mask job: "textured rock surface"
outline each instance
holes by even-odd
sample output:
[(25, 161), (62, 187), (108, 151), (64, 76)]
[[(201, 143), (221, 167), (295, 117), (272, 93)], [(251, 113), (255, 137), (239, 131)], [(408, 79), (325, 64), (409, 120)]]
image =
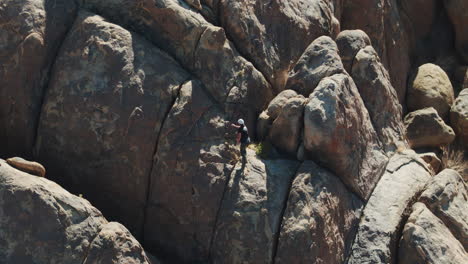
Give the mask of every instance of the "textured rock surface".
[(400, 104), (395, 90), (392, 85), (388, 74), (375, 51), (371, 46), (367, 46), (359, 51), (355, 57), (351, 75), (355, 82), (361, 96), (368, 111), (374, 127), (386, 152), (394, 152), (398, 147), (407, 145), (404, 139), (404, 127), (402, 123), (402, 108)]
[[(71, 194), (55, 183), (43, 178), (24, 173), (9, 166), (4, 160), (0, 160), (0, 263), (60, 263), (81, 264), (88, 257), (87, 263), (148, 263), (142, 248), (124, 227), (115, 223), (108, 223), (101, 213), (86, 200)], [(115, 242), (112, 247), (103, 246), (102, 242), (110, 238)], [(122, 239), (132, 244), (123, 243)], [(98, 233), (102, 234), (95, 239)], [(109, 228), (118, 226), (119, 228)]]
[(461, 245), (442, 222), (425, 207), (424, 204), (417, 203), (413, 206), (413, 210), (403, 230), (399, 251), (399, 263), (407, 264), (414, 263), (439, 263), (456, 264), (468, 262), (468, 255)]
[(269, 138), (274, 145), (279, 149), (293, 156), (296, 155), (299, 144), (302, 139), (302, 134), (304, 118), (303, 119), (304, 111), (304, 104), (306, 103), (306, 99), (301, 95), (297, 96), (299, 97), (292, 98), (287, 101), (284, 106), (280, 114), (273, 122), (270, 131)]
[(64, 43), (63, 48), (58, 56), (47, 92), (41, 117), (36, 150), (38, 158), (49, 170), (50, 177), (75, 192), (83, 193), (110, 218), (125, 223), (136, 236), (141, 236), (147, 192), (148, 179), (157, 138), (164, 119), (177, 95), (179, 88), (190, 76), (175, 61), (143, 39), (116, 25), (107, 22), (100, 17), (88, 12), (80, 12), (79, 16)]
[(443, 2), (446, 10), (455, 30), (456, 40), (456, 47), (458, 52), (462, 57), (467, 64), (468, 62), (468, 36), (466, 33), (466, 28), (468, 24), (468, 16), (466, 12), (468, 8), (468, 2), (461, 0), (448, 0)]
[(317, 86), (321, 79), (335, 74), (345, 72), (339, 55), (338, 54), (338, 48), (335, 42), (329, 37), (323, 36), (314, 40), (307, 48), (289, 74), (289, 77), (285, 88), (294, 90), (307, 97)]
[(395, 154), (390, 160), (386, 168), (386, 171), (377, 185), (367, 203), (363, 211), (360, 224), (352, 246), (351, 253), (347, 263), (394, 263), (396, 259), (398, 238), (400, 230), (403, 224), (402, 222), (408, 214), (407, 210), (411, 207), (418, 197), (419, 193), (422, 192), (431, 175), (423, 160), (421, 160), (412, 150), (407, 150), (402, 153)]
[(304, 146), (311, 156), (323, 164), (341, 178), (350, 189), (364, 199), (368, 198), (383, 172), (387, 159), (380, 147), (380, 143), (372, 124), (368, 113), (353, 81), (348, 75), (338, 74), (330, 77), (323, 79), (311, 95), (305, 108), (304, 119)]
[[(199, 82), (188, 82), (181, 88), (179, 96), (170, 112), (162, 129), (151, 175), (149, 198), (144, 230), (144, 239), (146, 248), (162, 255), (173, 257), (177, 256), (182, 260), (189, 262), (194, 261), (207, 261), (210, 243), (216, 220), (217, 212), (221, 204), (223, 192), (232, 170), (239, 151), (226, 141), (225, 133), (235, 134), (235, 130), (230, 130), (220, 107), (209, 98)], [(171, 260), (177, 262), (181, 260)]]
[(247, 164), (238, 163), (231, 175), (219, 214), (211, 251), (212, 263), (271, 263), (275, 248), (283, 212), (291, 183), (299, 165), (298, 161), (278, 160), (261, 160), (257, 158), (252, 150), (247, 150)]
[(455, 170), (447, 169), (439, 173), (429, 182), (428, 186), (421, 196), (420, 201), (424, 203), (438, 218), (440, 218), (451, 231), (454, 236), (460, 241), (466, 250), (468, 249), (468, 194), (466, 184), (461, 177)]
[(361, 30), (344, 30), (338, 35), (335, 41), (338, 47), (340, 56), (345, 69), (349, 73), (351, 73), (353, 62), (356, 55), (359, 51), (367, 46), (371, 45), (371, 41), (365, 32)]
[(451, 108), (450, 113), (450, 123), (454, 130), (456, 135), (461, 139), (465, 147), (468, 148), (468, 89), (463, 89), (460, 93)]
[(256, 65), (265, 75), (277, 92), (283, 90), (290, 69), (311, 42), (322, 35), (331, 35), (337, 25), (333, 24), (335, 10), (338, 14), (341, 5), (336, 1), (328, 1), (322, 0), (310, 1), (292, 0), (288, 1), (276, 0), (270, 1), (244, 0), (236, 1), (219, 1), (220, 17), (221, 23), (240, 51)]
[(17, 155), (26, 157), (30, 156), (34, 142), (43, 95), (49, 78), (49, 71), (62, 40), (72, 23), (76, 13), (77, 7), (74, 1), (60, 0), (55, 1), (39, 0), (14, 0), (10, 1), (1, 1), (0, 6), (0, 114), (0, 138), (4, 139), (0, 152), (0, 156), (9, 157)]
[(448, 118), (449, 111), (454, 99), (454, 93), (452, 85), (448, 76), (439, 66), (428, 63), (419, 67), (409, 83), (407, 98), (407, 106), (409, 111), (413, 111), (428, 107), (434, 107), (442, 118), (444, 119)]
[(419, 157), (423, 160), (429, 165), (432, 170), (434, 174), (437, 174), (439, 171), (440, 173), (441, 165), (442, 167), (441, 161), (438, 156), (435, 153), (431, 152), (427, 152), (429, 153), (425, 153), (419, 154)]
[(343, 263), (357, 227), (361, 208), (363, 203), (359, 198), (348, 191), (338, 177), (318, 166), (313, 161), (306, 161), (301, 166), (293, 183), (289, 196), (286, 210), (284, 214), (275, 263)]
[(425, 147), (436, 147), (449, 144), (456, 138), (452, 128), (445, 124), (445, 123), (433, 107), (429, 107), (409, 113), (404, 120), (404, 124), (406, 128), (406, 135), (410, 145), (414, 148)]

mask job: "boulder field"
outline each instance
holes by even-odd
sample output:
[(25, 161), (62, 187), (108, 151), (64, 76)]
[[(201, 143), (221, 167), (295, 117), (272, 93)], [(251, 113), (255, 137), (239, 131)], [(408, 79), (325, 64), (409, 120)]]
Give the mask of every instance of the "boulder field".
[[(319, 263), (336, 264), (369, 263), (468, 263), (468, 146), (468, 28), (467, 1), (298, 0), (0, 0), (0, 263), (12, 264), (185, 263)], [(242, 158), (233, 124), (244, 118), (252, 142)]]

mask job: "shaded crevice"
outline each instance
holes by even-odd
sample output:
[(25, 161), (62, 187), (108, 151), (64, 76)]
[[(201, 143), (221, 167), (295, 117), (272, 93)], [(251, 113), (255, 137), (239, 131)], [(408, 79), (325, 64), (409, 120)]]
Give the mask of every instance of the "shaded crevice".
[(93, 243), (98, 237), (100, 233), (108, 223), (101, 225), (101, 227), (94, 237), (89, 241), (89, 244), (85, 251), (85, 253), (83, 257), (83, 261), (81, 262), (82, 264), (86, 263), (88, 257), (91, 250), (91, 248)]
[(284, 216), (288, 203), (290, 192), (294, 181), (300, 168), (303, 164), (301, 162), (296, 168), (292, 178), (288, 186), (287, 194), (283, 202), (282, 208), (279, 216), (279, 220), (277, 229), (275, 235), (273, 239), (272, 252), (272, 254), (270, 258), (272, 264), (275, 264), (278, 247), (281, 229)]
[(152, 179), (152, 175), (155, 163), (157, 163), (156, 157), (155, 157), (157, 153), (161, 135), (163, 131), (164, 126), (169, 115), (171, 111), (175, 105), (180, 95), (180, 92), (183, 86), (192, 79), (189, 78), (180, 84), (177, 90), (177, 93), (166, 112), (160, 126), (159, 132), (157, 136), (155, 141), (154, 148), (151, 160), (152, 161), (149, 170), (147, 178), (147, 187), (145, 191), (145, 197), (146, 195), (145, 202), (143, 208), (144, 208), (143, 213), (143, 222), (140, 233), (142, 234), (142, 241), (145, 241), (145, 232), (144, 232), (147, 222), (147, 213), (149, 205), (149, 201), (151, 197)]

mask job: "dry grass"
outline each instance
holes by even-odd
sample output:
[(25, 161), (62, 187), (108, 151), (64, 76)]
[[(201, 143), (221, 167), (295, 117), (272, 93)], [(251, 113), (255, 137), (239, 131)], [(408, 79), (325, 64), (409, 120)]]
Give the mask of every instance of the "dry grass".
[(457, 171), (463, 178), (467, 183), (468, 179), (468, 156), (462, 148), (454, 145), (450, 145), (442, 148), (442, 168), (444, 169), (448, 168)]

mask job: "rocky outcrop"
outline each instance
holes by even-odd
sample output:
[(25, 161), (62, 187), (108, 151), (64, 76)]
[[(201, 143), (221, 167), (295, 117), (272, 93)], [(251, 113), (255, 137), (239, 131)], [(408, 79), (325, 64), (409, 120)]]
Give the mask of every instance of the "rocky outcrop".
[(292, 180), (299, 165), (298, 161), (282, 160), (261, 160), (257, 158), (252, 150), (247, 150), (247, 163), (238, 162), (231, 175), (223, 199), (218, 218), (211, 253), (211, 260), (215, 263), (272, 263), (284, 209)]
[(454, 103), (450, 111), (450, 122), (458, 138), (460, 138), (466, 148), (468, 148), (468, 89), (463, 89), (460, 93)]
[(433, 152), (426, 152), (428, 153), (423, 153), (419, 154), (419, 157), (427, 163), (432, 170), (433, 174), (438, 174), (436, 173), (440, 172), (442, 165), (441, 161), (437, 155)]
[(333, 174), (310, 161), (305, 161), (301, 166), (292, 185), (282, 223), (275, 263), (343, 263), (355, 232), (363, 203), (359, 198), (347, 190), (341, 181)]
[(77, 6), (74, 1), (60, 0), (55, 1), (37, 0), (14, 0), (0, 3), (0, 30), (1, 34), (0, 43), (0, 100), (0, 138), (4, 139), (0, 153), (1, 157), (22, 156), (31, 156), (43, 97), (49, 77), (49, 72), (61, 43), (72, 23), (77, 11)]
[(339, 34), (335, 40), (339, 50), (339, 54), (341, 58), (344, 68), (348, 73), (351, 73), (353, 62), (356, 55), (359, 51), (367, 46), (371, 45), (371, 41), (365, 32), (361, 30), (344, 30)]
[[(277, 0), (266, 2), (251, 0), (239, 0), (237, 1), (219, 1), (219, 16), (222, 25), (241, 53), (251, 60), (265, 75), (277, 92), (283, 90), (288, 76), (289, 71), (310, 43), (320, 36), (336, 34), (339, 29), (339, 23), (334, 16), (334, 11), (338, 18), (341, 4), (336, 1), (326, 1), (322, 0), (307, 2), (296, 0), (285, 1)], [(294, 39), (293, 44), (290, 39)]]
[(461, 177), (455, 170), (447, 169), (438, 174), (429, 182), (428, 186), (421, 196), (420, 201), (424, 203), (450, 230), (453, 235), (459, 240), (466, 250), (468, 250), (468, 194), (466, 184)]
[(351, 264), (356, 263), (395, 263), (397, 256), (397, 245), (401, 228), (404, 223), (403, 221), (408, 215), (408, 210), (417, 199), (431, 176), (430, 171), (422, 160), (412, 150), (405, 150), (404, 152), (395, 154), (390, 160), (386, 168), (386, 171), (377, 185), (364, 208), (358, 230), (354, 240), (349, 258), (347, 263)]
[(292, 70), (290, 71), (288, 80), (286, 85), (286, 89), (292, 89), (307, 97), (316, 87), (319, 83), (321, 79), (335, 74), (342, 73), (345, 71), (339, 55), (338, 54), (338, 48), (335, 42), (329, 37), (323, 36), (314, 40), (307, 48), (297, 62)]
[(399, 263), (407, 264), (414, 263), (448, 263), (452, 264), (465, 263), (468, 261), (468, 254), (463, 248), (459, 241), (456, 240), (444, 224), (421, 203), (416, 203), (413, 207), (413, 211), (406, 224), (403, 230), (399, 251)]
[(407, 106), (409, 111), (413, 111), (429, 107), (435, 108), (440, 116), (444, 119), (447, 119), (452, 104), (454, 100), (454, 93), (452, 85), (448, 76), (438, 65), (430, 64), (425, 64), (419, 67), (412, 78), (409, 83), (407, 98)]
[(318, 161), (341, 178), (346, 185), (366, 201), (383, 172), (387, 158), (381, 149), (379, 140), (370, 120), (370, 118), (353, 80), (347, 74), (337, 74), (322, 80), (311, 95), (305, 108), (304, 119), (304, 143), (305, 149), (311, 157)]
[(456, 138), (452, 128), (445, 124), (445, 123), (433, 107), (429, 107), (410, 113), (405, 117), (404, 122), (406, 129), (406, 135), (410, 145), (414, 148), (427, 147), (436, 147), (446, 145), (452, 142)]
[(149, 263), (145, 254), (139, 243), (132, 237), (127, 229), (118, 223), (108, 223), (101, 213), (86, 200), (69, 193), (54, 182), (19, 171), (8, 165), (4, 160), (0, 160), (0, 263), (68, 263), (72, 264), (91, 263)]
[(403, 147), (407, 145), (404, 139), (404, 127), (402, 123), (402, 108), (398, 100), (397, 94), (391, 83), (390, 78), (386, 70), (382, 64), (376, 52), (371, 46), (367, 46), (359, 51), (354, 58), (351, 75), (357, 87), (371, 118), (373, 125), (386, 152), (392, 152), (396, 151), (398, 147)]
[(216, 216), (221, 204), (223, 193), (239, 154), (238, 150), (229, 142), (225, 135), (229, 133), (234, 134), (235, 130), (228, 130), (229, 126), (220, 106), (213, 102), (203, 89), (201, 83), (190, 81), (182, 86), (178, 97), (168, 115), (161, 131), (155, 156), (150, 182), (150, 187), (144, 229), (144, 242), (147, 249), (172, 258), (179, 257), (173, 262), (188, 261), (204, 261), (208, 258), (210, 243), (216, 222)]
[(190, 76), (177, 62), (142, 38), (89, 12), (81, 11), (68, 35), (57, 58), (45, 99), (38, 132), (38, 139), (35, 148), (38, 158), (49, 170), (50, 177), (75, 192), (83, 193), (110, 218), (123, 222), (140, 238), (141, 235), (149, 174), (152, 164), (151, 158), (154, 153), (159, 132), (167, 113), (171, 108), (180, 87)]
[(446, 10), (450, 19), (455, 30), (456, 40), (456, 47), (458, 52), (464, 60), (468, 64), (468, 36), (466, 33), (466, 27), (468, 24), (468, 17), (465, 12), (468, 8), (468, 2), (461, 0), (449, 0), (443, 2)]

